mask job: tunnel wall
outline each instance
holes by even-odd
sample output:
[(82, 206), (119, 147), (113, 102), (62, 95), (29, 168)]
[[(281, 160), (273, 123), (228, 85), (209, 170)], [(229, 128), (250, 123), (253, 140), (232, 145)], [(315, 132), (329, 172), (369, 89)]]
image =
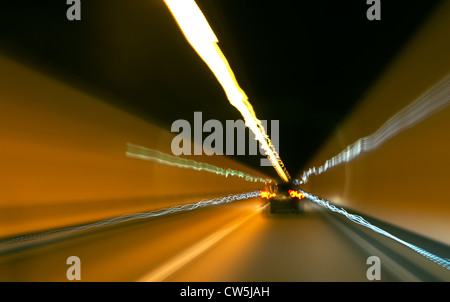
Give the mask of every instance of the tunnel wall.
[[(226, 177), (207, 172), (170, 166), (126, 156), (127, 143), (142, 146), (172, 155), (170, 147), (175, 134), (118, 109), (97, 98), (5, 57), (0, 57), (0, 138), (1, 142), (0, 157), (0, 238), (13, 236), (71, 225), (85, 223), (130, 213), (143, 212), (175, 205), (197, 202), (203, 199), (262, 189), (263, 183), (249, 182), (237, 177)], [(184, 157), (200, 162), (208, 163), (225, 169), (229, 168), (257, 176), (266, 177), (225, 156), (202, 156)], [(168, 100), (151, 99), (155, 106)]]
[[(302, 186), (305, 190), (334, 202), (448, 244), (450, 244), (450, 197), (448, 188), (450, 183), (450, 107), (446, 107), (418, 124), (392, 137), (376, 149), (362, 154), (351, 161), (334, 167), (317, 176), (312, 175), (307, 183)], [(422, 27), (373, 84), (359, 103), (318, 152), (309, 162), (305, 168), (318, 167), (356, 141), (373, 133), (400, 110), (415, 100), (450, 73), (450, 1), (445, 1), (430, 17)]]

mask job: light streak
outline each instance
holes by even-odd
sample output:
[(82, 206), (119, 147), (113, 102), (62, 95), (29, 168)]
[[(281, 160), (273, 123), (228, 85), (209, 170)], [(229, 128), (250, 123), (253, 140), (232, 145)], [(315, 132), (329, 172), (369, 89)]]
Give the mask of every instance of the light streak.
[(298, 197), (296, 198), (301, 199), (305, 198), (305, 196), (302, 192), (294, 190), (290, 190), (288, 191), (290, 196), (293, 198)]
[(299, 184), (306, 183), (311, 175), (320, 175), (329, 169), (338, 165), (352, 160), (364, 152), (369, 152), (377, 148), (394, 136), (417, 124), (432, 115), (440, 111), (450, 104), (450, 75), (447, 75), (443, 80), (420, 96), (419, 98), (397, 113), (381, 126), (377, 131), (370, 135), (360, 139), (345, 148), (342, 152), (325, 162), (325, 164), (317, 168), (313, 167), (303, 172), (300, 180), (295, 182)]
[(244, 119), (246, 126), (250, 128), (271, 162), (278, 174), (284, 181), (288, 182), (290, 177), (274, 146), (272, 144), (261, 122), (257, 117), (245, 93), (240, 87), (228, 62), (218, 45), (218, 40), (200, 9), (194, 0), (164, 0), (187, 40), (190, 44), (211, 70), (223, 88), (230, 103), (239, 110)]
[(348, 213), (345, 209), (336, 207), (335, 205), (330, 204), (330, 202), (320, 198), (312, 194), (299, 190), (301, 192), (310, 200), (321, 206), (346, 217), (350, 220), (355, 223), (363, 226), (392, 239), (402, 244), (444, 268), (450, 270), (450, 258), (443, 258), (429, 252), (417, 246), (403, 240), (376, 226), (373, 225), (360, 216)]
[(250, 175), (246, 173), (231, 169), (225, 169), (205, 163), (173, 156), (159, 151), (127, 143), (127, 147), (126, 156), (128, 157), (151, 161), (170, 166), (173, 166), (181, 168), (192, 169), (199, 171), (203, 171), (227, 177), (229, 176), (233, 176), (245, 179), (247, 181), (268, 183), (272, 182), (272, 180)]
[(263, 198), (270, 199), (274, 197), (276, 197), (276, 193), (274, 193), (267, 191), (260, 191), (260, 196)]
[(156, 268), (145, 276), (139, 279), (138, 282), (161, 282), (177, 271), (209, 249), (232, 232), (233, 232), (258, 213), (258, 211), (253, 211), (248, 215), (237, 219), (226, 225), (214, 233), (210, 235), (178, 254), (174, 257)]
[(44, 240), (64, 236), (73, 233), (95, 228), (99, 228), (114, 225), (125, 222), (156, 217), (179, 212), (191, 211), (200, 208), (216, 205), (228, 203), (235, 201), (243, 200), (260, 196), (260, 191), (252, 191), (236, 194), (231, 194), (227, 196), (219, 197), (207, 200), (202, 200), (196, 203), (187, 204), (170, 207), (142, 213), (135, 213), (123, 215), (118, 217), (80, 226), (68, 227), (36, 234), (14, 238), (0, 242), (0, 249), (9, 247), (16, 244), (29, 243), (39, 240)]

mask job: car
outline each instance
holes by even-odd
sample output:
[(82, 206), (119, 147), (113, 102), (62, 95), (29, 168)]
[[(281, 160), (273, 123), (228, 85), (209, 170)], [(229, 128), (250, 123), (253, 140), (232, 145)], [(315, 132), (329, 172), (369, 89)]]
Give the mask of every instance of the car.
[(294, 185), (290, 183), (282, 183), (275, 186), (273, 192), (269, 192), (265, 194), (269, 200), (269, 207), (270, 213), (304, 213), (304, 194), (297, 190), (296, 190)]

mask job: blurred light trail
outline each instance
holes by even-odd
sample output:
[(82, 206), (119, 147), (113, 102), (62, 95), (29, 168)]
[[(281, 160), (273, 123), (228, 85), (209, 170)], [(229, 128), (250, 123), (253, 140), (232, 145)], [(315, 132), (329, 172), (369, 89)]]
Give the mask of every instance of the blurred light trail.
[(236, 194), (232, 194), (227, 196), (214, 198), (207, 200), (202, 200), (196, 203), (190, 204), (186, 204), (157, 210), (143, 213), (135, 213), (123, 215), (115, 218), (104, 220), (86, 225), (63, 228), (42, 233), (19, 237), (10, 239), (0, 242), (0, 251), (14, 245), (25, 243), (30, 243), (36, 241), (59, 237), (73, 233), (94, 228), (100, 228), (125, 222), (154, 217), (180, 212), (190, 211), (199, 208), (233, 202), (234, 201), (245, 200), (250, 198), (259, 197), (260, 193), (259, 191), (253, 191)]
[(380, 228), (373, 225), (360, 216), (352, 214), (349, 214), (346, 210), (342, 208), (338, 208), (330, 203), (330, 202), (320, 198), (312, 194), (299, 190), (299, 192), (304, 193), (305, 197), (319, 205), (332, 211), (340, 214), (346, 217), (353, 222), (368, 228), (376, 232), (392, 239), (404, 245), (437, 264), (446, 269), (450, 271), (450, 258), (443, 258), (433, 254), (423, 249), (405, 241), (387, 232)]
[(232, 70), (226, 58), (217, 44), (218, 40), (200, 9), (194, 0), (164, 0), (186, 38), (193, 48), (209, 67), (223, 88), (230, 103), (238, 109), (243, 116), (246, 126), (250, 128), (271, 162), (278, 174), (284, 181), (288, 182), (290, 177), (285, 167), (259, 119), (257, 117), (245, 93), (239, 86)]
[(268, 191), (260, 191), (260, 196), (263, 198), (270, 199), (276, 196), (276, 193), (272, 193)]
[(443, 80), (420, 96), (419, 98), (397, 113), (386, 122), (374, 133), (358, 140), (349, 146), (339, 154), (328, 160), (320, 168), (313, 167), (302, 173), (301, 180), (294, 180), (296, 184), (306, 183), (311, 175), (319, 175), (331, 168), (345, 162), (349, 162), (364, 152), (369, 152), (377, 148), (394, 136), (407, 129), (417, 124), (431, 115), (436, 113), (448, 106), (450, 102), (450, 75), (447, 75)]
[(294, 190), (290, 190), (288, 191), (290, 196), (293, 198), (298, 197), (296, 198), (301, 199), (305, 198), (305, 196), (302, 192)]
[(232, 232), (242, 225), (251, 218), (256, 215), (261, 208), (243, 217), (241, 217), (219, 229), (219, 230), (200, 241), (177, 255), (165, 263), (162, 264), (144, 277), (140, 278), (137, 282), (161, 282), (163, 281), (209, 249)]
[(246, 181), (257, 182), (269, 183), (272, 181), (269, 179), (265, 179), (261, 177), (257, 177), (246, 173), (230, 169), (225, 169), (208, 164), (178, 157), (167, 154), (153, 149), (149, 149), (141, 146), (133, 145), (127, 142), (127, 147), (126, 156), (134, 158), (152, 161), (162, 164), (183, 168), (192, 169), (199, 171), (204, 171), (227, 177), (230, 176), (235, 176), (240, 178), (244, 178)]

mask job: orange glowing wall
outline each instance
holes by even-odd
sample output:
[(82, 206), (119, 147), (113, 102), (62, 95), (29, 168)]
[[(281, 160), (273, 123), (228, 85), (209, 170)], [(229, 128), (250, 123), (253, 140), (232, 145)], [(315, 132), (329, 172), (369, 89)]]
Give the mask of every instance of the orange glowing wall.
[[(450, 244), (450, 194), (449, 189), (450, 180), (450, 106), (413, 127), (397, 135), (372, 152), (363, 154), (349, 163), (335, 167), (318, 176), (311, 176), (308, 183), (301, 187), (305, 190), (335, 202), (438, 240)], [(390, 118), (450, 73), (450, 1), (445, 1), (426, 22), (368, 91), (359, 104), (304, 168), (324, 165), (326, 160), (338, 154), (346, 147), (359, 139), (373, 133)]]
[[(261, 189), (265, 184), (247, 182), (235, 177), (225, 177), (209, 173), (167, 166), (152, 162), (126, 157), (126, 144), (131, 143), (171, 154), (170, 145), (175, 134), (120, 110), (94, 97), (11, 60), (0, 56), (0, 174), (0, 238), (88, 222), (130, 213), (146, 211), (184, 203), (197, 202), (204, 198)], [(257, 176), (265, 176), (223, 156), (204, 156), (190, 156), (194, 160), (241, 171)], [(149, 102), (165, 102), (169, 100), (150, 99)]]

